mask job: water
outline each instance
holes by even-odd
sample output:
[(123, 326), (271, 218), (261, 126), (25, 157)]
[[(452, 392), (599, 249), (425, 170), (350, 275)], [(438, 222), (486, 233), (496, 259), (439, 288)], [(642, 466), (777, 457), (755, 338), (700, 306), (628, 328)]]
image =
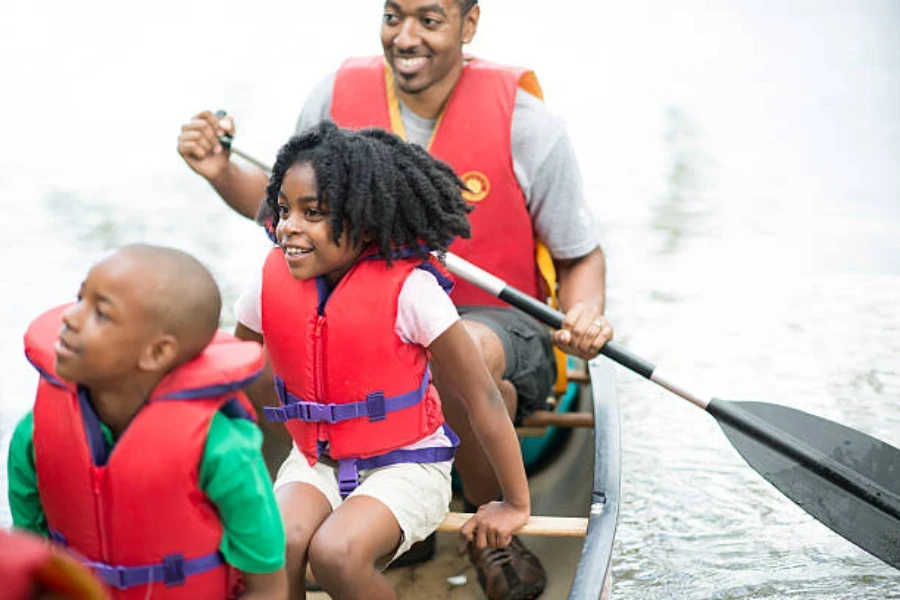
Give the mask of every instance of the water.
[[(894, 2), (764, 1), (600, 3), (584, 0), (559, 4), (526, 0), (488, 1), (473, 52), (500, 61), (531, 65), (541, 77), (549, 104), (570, 126), (609, 259), (609, 314), (621, 343), (675, 373), (695, 392), (784, 404), (833, 419), (900, 447), (900, 308), (900, 64), (900, 5)], [(378, 52), (379, 3), (234, 2), (70, 3), (48, 0), (0, 6), (0, 210), (0, 279), (5, 295), (0, 318), (0, 447), (4, 453), (14, 424), (32, 403), (35, 375), (21, 356), (21, 333), (38, 310), (72, 298), (87, 268), (110, 247), (133, 241), (163, 242), (192, 252), (212, 267), (228, 299), (222, 326), (234, 326), (230, 305), (266, 250), (264, 235), (222, 206), (203, 181), (189, 173), (174, 150), (178, 126), (198, 109), (225, 107), (238, 119), (240, 147), (268, 161), (285, 138), (307, 91), (346, 55)], [(615, 597), (642, 599), (900, 598), (900, 574), (818, 524), (757, 476), (733, 450), (712, 418), (668, 393), (622, 370), (619, 384), (623, 407), (623, 504), (614, 560)], [(0, 524), (10, 523), (1, 468)]]

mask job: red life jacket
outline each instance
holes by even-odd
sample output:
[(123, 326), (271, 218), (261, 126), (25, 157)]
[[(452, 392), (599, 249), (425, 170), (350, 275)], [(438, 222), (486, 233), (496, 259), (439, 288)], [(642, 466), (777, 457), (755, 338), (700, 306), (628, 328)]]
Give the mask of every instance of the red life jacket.
[[(479, 59), (471, 59), (466, 65), (440, 117), (428, 149), (432, 155), (451, 165), (470, 190), (464, 197), (476, 206), (469, 215), (472, 231), (471, 240), (458, 239), (449, 247), (451, 251), (505, 280), (512, 286), (542, 301), (546, 300), (547, 294), (535, 260), (535, 235), (523, 194), (514, 173), (511, 149), (511, 126), (517, 88), (522, 87), (540, 97), (540, 89), (534, 74), (528, 70), (496, 65)], [(339, 69), (334, 84), (330, 116), (336, 124), (349, 128), (379, 127), (405, 137), (392, 75), (381, 57), (349, 58)], [(451, 296), (457, 305), (504, 305), (503, 301), (464, 281), (459, 281)]]
[(44, 313), (31, 324), (25, 336), (26, 356), (41, 374), (34, 410), (34, 452), (40, 495), (52, 539), (63, 543), (82, 555), (101, 580), (111, 587), (115, 599), (142, 600), (149, 594), (154, 599), (230, 598), (234, 574), (218, 552), (223, 529), (216, 509), (200, 488), (198, 478), (211, 418), (220, 410), (231, 416), (253, 419), (253, 410), (241, 389), (261, 373), (264, 363), (260, 346), (220, 332), (199, 356), (172, 371), (157, 385), (146, 405), (136, 415), (111, 451), (106, 448), (98, 420), (85, 389), (64, 381), (55, 374), (53, 346), (61, 326), (62, 306)]
[(312, 465), (317, 461), (320, 448), (327, 442), (329, 456), (341, 463), (342, 492), (353, 489), (356, 470), (401, 462), (432, 462), (453, 458), (452, 449), (443, 448), (433, 458), (407, 454), (399, 450), (434, 433), (444, 423), (439, 398), (430, 380), (427, 351), (420, 346), (404, 342), (394, 331), (398, 310), (398, 296), (407, 277), (415, 267), (424, 267), (448, 282), (433, 259), (396, 259), (389, 268), (386, 262), (367, 251), (330, 293), (322, 277), (302, 281), (292, 276), (280, 248), (271, 250), (264, 265), (261, 304), (263, 337), (283, 407), (264, 409), (267, 419), (285, 422), (298, 448)]

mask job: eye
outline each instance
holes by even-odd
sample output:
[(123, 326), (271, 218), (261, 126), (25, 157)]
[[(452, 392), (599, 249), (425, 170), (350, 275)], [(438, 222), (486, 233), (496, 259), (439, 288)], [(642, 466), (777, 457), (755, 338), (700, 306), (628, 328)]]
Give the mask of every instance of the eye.
[(432, 29), (440, 25), (440, 21), (436, 19), (429, 17), (423, 17), (422, 22), (427, 28)]
[(399, 17), (392, 13), (384, 13), (383, 18), (383, 23), (390, 26), (395, 25), (399, 22)]
[(279, 219), (286, 219), (290, 211), (289, 207), (287, 205), (279, 203), (277, 206), (277, 212)]
[(108, 314), (104, 312), (101, 308), (95, 306), (94, 310), (95, 316), (96, 316), (98, 320), (105, 321), (109, 319), (109, 318)]
[(315, 207), (309, 207), (304, 210), (304, 216), (307, 220), (312, 221), (316, 221), (320, 220), (326, 216), (326, 213), (320, 209)]

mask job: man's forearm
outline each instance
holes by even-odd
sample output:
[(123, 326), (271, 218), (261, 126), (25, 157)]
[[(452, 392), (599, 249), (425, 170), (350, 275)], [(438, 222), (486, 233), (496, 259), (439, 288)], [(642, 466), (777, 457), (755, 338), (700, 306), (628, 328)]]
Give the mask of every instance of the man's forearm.
[(562, 310), (566, 311), (577, 303), (594, 304), (603, 312), (605, 305), (605, 288), (606, 266), (605, 256), (599, 245), (593, 252), (581, 258), (554, 261), (559, 282), (559, 299)]
[(268, 175), (259, 168), (250, 166), (244, 168), (230, 161), (227, 166), (218, 176), (208, 181), (229, 206), (240, 214), (250, 219), (254, 219), (265, 196), (265, 191), (268, 181)]

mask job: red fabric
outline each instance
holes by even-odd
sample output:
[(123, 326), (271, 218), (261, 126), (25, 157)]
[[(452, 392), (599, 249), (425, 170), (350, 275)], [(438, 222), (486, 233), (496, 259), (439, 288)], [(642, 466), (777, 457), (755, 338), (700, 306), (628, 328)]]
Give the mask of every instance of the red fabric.
[[(429, 150), (432, 155), (450, 164), (461, 178), (473, 172), (485, 177), (490, 184), (487, 196), (475, 203), (475, 208), (469, 216), (473, 234), (469, 240), (457, 239), (449, 250), (503, 279), (512, 286), (543, 301), (546, 296), (535, 261), (535, 236), (525, 200), (514, 174), (510, 140), (513, 110), (519, 82), (530, 71), (497, 65), (478, 59), (474, 59), (467, 63), (443, 113)], [(384, 62), (381, 57), (348, 59), (339, 70), (334, 85), (331, 110), (332, 119), (339, 125), (351, 128), (376, 127), (391, 130)], [(467, 282), (459, 281), (452, 295), (455, 304), (504, 305), (502, 301)]]
[(5, 598), (9, 600), (28, 600), (35, 590), (39, 573), (50, 561), (51, 553), (49, 545), (43, 540), (29, 536), (9, 533), (0, 528), (0, 580), (2, 587), (0, 598)]
[(16, 531), (10, 532), (0, 529), (0, 600), (28, 600), (38, 597), (62, 597), (72, 600), (104, 600), (110, 598), (102, 586), (84, 566), (79, 563), (64, 550), (35, 535)]
[[(40, 496), (50, 529), (61, 532), (70, 548), (89, 559), (112, 565), (135, 566), (160, 563), (166, 555), (181, 553), (186, 560), (217, 552), (223, 531), (216, 510), (200, 488), (198, 477), (210, 421), (227, 400), (237, 397), (250, 416), (252, 408), (241, 390), (212, 392), (208, 387), (242, 383), (262, 371), (264, 360), (258, 343), (240, 341), (221, 332), (200, 356), (174, 370), (160, 382), (147, 404), (135, 416), (114, 447), (105, 466), (95, 466), (90, 450), (81, 405), (71, 386), (61, 386), (49, 359), (59, 328), (63, 306), (39, 316), (26, 333), (26, 353), (42, 374), (34, 408), (34, 448)], [(167, 587), (161, 583), (153, 584), (153, 599), (228, 598), (231, 570), (224, 566), (187, 578), (186, 585)], [(114, 599), (145, 599), (148, 587), (137, 586), (124, 591), (111, 590)], [(202, 397), (186, 400), (165, 399), (191, 390)]]
[[(274, 373), (282, 378), (288, 391), (305, 401), (340, 404), (365, 400), (367, 394), (382, 391), (386, 398), (419, 389), (429, 358), (421, 346), (405, 343), (394, 331), (399, 293), (408, 275), (422, 259), (396, 260), (390, 269), (383, 260), (360, 260), (341, 280), (331, 293), (322, 316), (318, 314), (319, 295), (315, 279), (303, 280), (293, 279), (280, 249), (272, 249), (265, 263), (262, 290), (262, 328), (267, 351)], [(334, 459), (372, 457), (403, 447), (433, 433), (444, 421), (435, 387), (429, 383), (425, 398), (416, 405), (387, 414), (385, 419), (372, 422), (366, 417), (351, 419), (333, 424), (289, 420), (287, 426), (298, 447), (313, 465), (317, 459), (317, 439), (330, 442), (329, 455)]]

